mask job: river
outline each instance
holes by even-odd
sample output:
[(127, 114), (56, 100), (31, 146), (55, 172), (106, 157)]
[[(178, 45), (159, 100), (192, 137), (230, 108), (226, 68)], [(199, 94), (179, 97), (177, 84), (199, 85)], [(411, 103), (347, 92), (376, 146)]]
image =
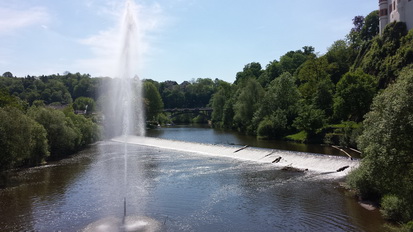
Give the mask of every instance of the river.
[[(382, 231), (383, 220), (377, 210), (369, 211), (359, 205), (354, 198), (339, 187), (337, 179), (320, 178), (316, 175), (298, 172), (286, 172), (276, 168), (270, 163), (261, 163), (221, 157), (217, 157), (130, 144), (126, 147), (120, 143), (105, 141), (94, 145), (70, 158), (43, 166), (20, 171), (11, 172), (3, 178), (0, 190), (0, 231), (80, 231), (98, 222), (119, 219), (124, 215), (124, 198), (126, 198), (126, 214), (144, 218), (157, 223), (159, 231)], [(244, 144), (246, 141), (232, 140), (233, 133), (225, 137), (222, 131), (215, 132), (206, 128), (190, 128), (180, 127), (159, 129), (148, 134), (156, 133), (161, 137), (176, 135), (175, 140), (185, 136), (185, 129), (192, 139), (204, 142)], [(127, 154), (127, 173), (124, 179), (125, 150)], [(205, 137), (207, 133), (218, 134), (219, 138)]]
[[(342, 156), (346, 156), (342, 152), (330, 146), (324, 146), (316, 144), (306, 144), (286, 141), (278, 140), (257, 140), (255, 136), (249, 136), (234, 131), (219, 129), (213, 129), (209, 126), (205, 124), (195, 124), (191, 125), (177, 125), (169, 127), (163, 127), (147, 131), (147, 136), (152, 137), (191, 142), (215, 144), (234, 145), (248, 145), (253, 147), (270, 148), (293, 151)], [(346, 151), (356, 158), (359, 154), (351, 151), (350, 149)]]

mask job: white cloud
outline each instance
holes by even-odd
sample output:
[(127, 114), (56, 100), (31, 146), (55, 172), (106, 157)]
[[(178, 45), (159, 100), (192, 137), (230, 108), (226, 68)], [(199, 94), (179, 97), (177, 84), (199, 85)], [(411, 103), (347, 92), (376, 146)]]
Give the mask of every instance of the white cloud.
[(88, 38), (78, 41), (86, 46), (92, 51), (93, 57), (76, 61), (75, 64), (77, 66), (82, 70), (89, 70), (88, 72), (92, 73), (97, 76), (115, 76), (117, 64), (115, 64), (118, 56), (119, 32), (117, 29), (113, 28), (101, 32)]
[[(110, 28), (101, 31), (97, 34), (90, 36), (87, 38), (79, 40), (80, 43), (88, 47), (94, 56), (84, 59), (76, 60), (75, 65), (81, 70), (88, 70), (88, 72), (95, 76), (117, 76), (119, 59), (122, 46), (122, 24), (124, 11), (123, 7), (125, 3), (119, 3), (119, 1), (115, 1), (107, 0), (105, 6), (100, 7), (100, 11), (105, 13), (108, 17), (113, 17), (114, 25)], [(138, 52), (138, 56), (133, 65), (135, 67), (133, 71), (134, 73), (139, 75), (145, 59), (148, 55), (149, 57), (151, 40), (154, 38), (149, 35), (159, 28), (162, 17), (162, 7), (158, 4), (151, 5), (132, 5), (134, 6), (132, 10), (137, 22), (137, 33), (134, 45)], [(89, 0), (88, 4), (92, 5), (94, 4), (93, 0)]]
[(46, 9), (42, 7), (31, 7), (33, 8), (23, 9), (0, 8), (0, 34), (12, 33), (19, 29), (30, 26), (34, 25), (43, 24), (48, 22), (50, 18), (48, 13)]

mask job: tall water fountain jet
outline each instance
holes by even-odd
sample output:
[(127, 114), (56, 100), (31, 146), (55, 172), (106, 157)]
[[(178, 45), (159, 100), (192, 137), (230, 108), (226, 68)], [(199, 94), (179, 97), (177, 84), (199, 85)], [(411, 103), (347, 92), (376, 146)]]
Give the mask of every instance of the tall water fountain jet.
[(126, 0), (120, 28), (121, 30), (119, 44), (120, 51), (118, 60), (117, 75), (114, 79), (112, 79), (105, 90), (107, 93), (106, 105), (104, 107), (105, 130), (106, 138), (121, 137), (124, 143), (124, 191), (126, 196), (128, 183), (127, 182), (127, 161), (128, 157), (127, 150), (128, 143), (127, 138), (131, 135), (144, 136), (145, 132), (144, 116), (142, 100), (142, 86), (139, 78), (134, 71), (137, 66), (139, 61), (138, 50), (139, 37), (136, 13), (136, 6), (132, 0)]
[[(112, 217), (102, 219), (87, 226), (84, 231), (157, 231), (159, 228), (159, 223), (155, 220), (147, 217), (139, 216), (127, 215), (127, 210), (128, 180), (128, 136), (132, 135), (142, 137), (145, 135), (145, 120), (142, 93), (142, 84), (135, 72), (139, 62), (139, 31), (136, 13), (138, 8), (132, 0), (126, 0), (121, 25), (119, 55), (117, 72), (117, 76), (109, 81), (106, 85), (101, 88), (104, 103), (102, 107), (104, 118), (104, 126), (105, 138), (108, 139), (116, 137), (123, 142), (124, 160), (124, 173), (123, 188), (124, 200), (122, 204), (123, 208), (123, 219)], [(101, 152), (107, 152), (103, 148)]]
[(126, 140), (128, 135), (132, 135), (145, 136), (145, 125), (142, 95), (142, 86), (138, 76), (134, 72), (139, 62), (139, 54), (138, 50), (139, 40), (137, 18), (135, 13), (136, 9), (136, 5), (131, 0), (127, 0), (126, 3), (121, 26), (120, 52), (118, 64), (117, 76), (111, 82), (106, 90), (108, 95), (107, 103), (104, 107), (105, 123), (105, 133), (107, 137), (117, 137), (122, 136)]

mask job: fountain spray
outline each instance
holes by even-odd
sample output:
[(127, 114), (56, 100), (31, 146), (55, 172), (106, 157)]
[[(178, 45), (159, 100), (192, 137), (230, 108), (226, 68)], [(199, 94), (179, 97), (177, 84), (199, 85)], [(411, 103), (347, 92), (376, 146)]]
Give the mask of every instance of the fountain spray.
[[(138, 64), (139, 60), (138, 46), (139, 44), (139, 31), (137, 17), (136, 18), (137, 7), (132, 0), (126, 0), (125, 5), (125, 9), (123, 15), (123, 20), (121, 24), (121, 40), (120, 55), (118, 67), (118, 79), (116, 80), (112, 90), (114, 98), (112, 102), (112, 107), (114, 116), (112, 117), (115, 123), (111, 122), (116, 126), (115, 131), (120, 133), (123, 138), (124, 146), (124, 190), (125, 194), (124, 199), (124, 219), (126, 216), (126, 200), (128, 181), (127, 182), (128, 164), (128, 136), (133, 135), (144, 136), (145, 132), (145, 127), (142, 96), (142, 87), (141, 82), (134, 72)], [(119, 134), (115, 132), (115, 136), (119, 136)], [(121, 131), (117, 130), (121, 127)]]

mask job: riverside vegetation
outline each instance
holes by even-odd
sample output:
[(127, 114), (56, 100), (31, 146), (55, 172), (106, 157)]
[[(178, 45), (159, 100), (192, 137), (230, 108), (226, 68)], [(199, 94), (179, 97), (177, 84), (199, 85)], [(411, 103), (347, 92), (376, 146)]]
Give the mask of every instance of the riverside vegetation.
[[(259, 62), (248, 63), (237, 75), (233, 84), (218, 79), (200, 78), (179, 84), (174, 81), (159, 82), (152, 80), (144, 80), (144, 102), (147, 120), (163, 124), (171, 121), (161, 110), (165, 108), (198, 108), (208, 106), (213, 108), (211, 121), (215, 127), (225, 128), (256, 136), (261, 139), (286, 139), (304, 142), (327, 143), (350, 147), (362, 151), (362, 159), (360, 167), (348, 175), (348, 185), (357, 191), (360, 197), (378, 202), (385, 217), (391, 221), (404, 224), (399, 229), (413, 231), (413, 104), (413, 30), (407, 31), (405, 23), (398, 22), (389, 24), (382, 34), (378, 36), (378, 12), (374, 11), (365, 17), (358, 16), (353, 19), (354, 26), (345, 38), (334, 42), (323, 55), (317, 54), (312, 46), (306, 46), (299, 50), (288, 52), (277, 60), (272, 61), (263, 68)], [(17, 78), (7, 71), (0, 79), (0, 145), (2, 149), (0, 164), (2, 170), (25, 165), (36, 165), (50, 158), (61, 158), (98, 139), (98, 116), (91, 112), (99, 112), (100, 105), (105, 101), (104, 86), (110, 85), (111, 78), (92, 78), (86, 74), (71, 74)], [(208, 119), (201, 115), (179, 115), (173, 122), (204, 122)], [(85, 111), (87, 106), (87, 115), (78, 115), (73, 112)], [(61, 105), (66, 107), (60, 110), (51, 108)], [(104, 91), (96, 91), (100, 85)]]

